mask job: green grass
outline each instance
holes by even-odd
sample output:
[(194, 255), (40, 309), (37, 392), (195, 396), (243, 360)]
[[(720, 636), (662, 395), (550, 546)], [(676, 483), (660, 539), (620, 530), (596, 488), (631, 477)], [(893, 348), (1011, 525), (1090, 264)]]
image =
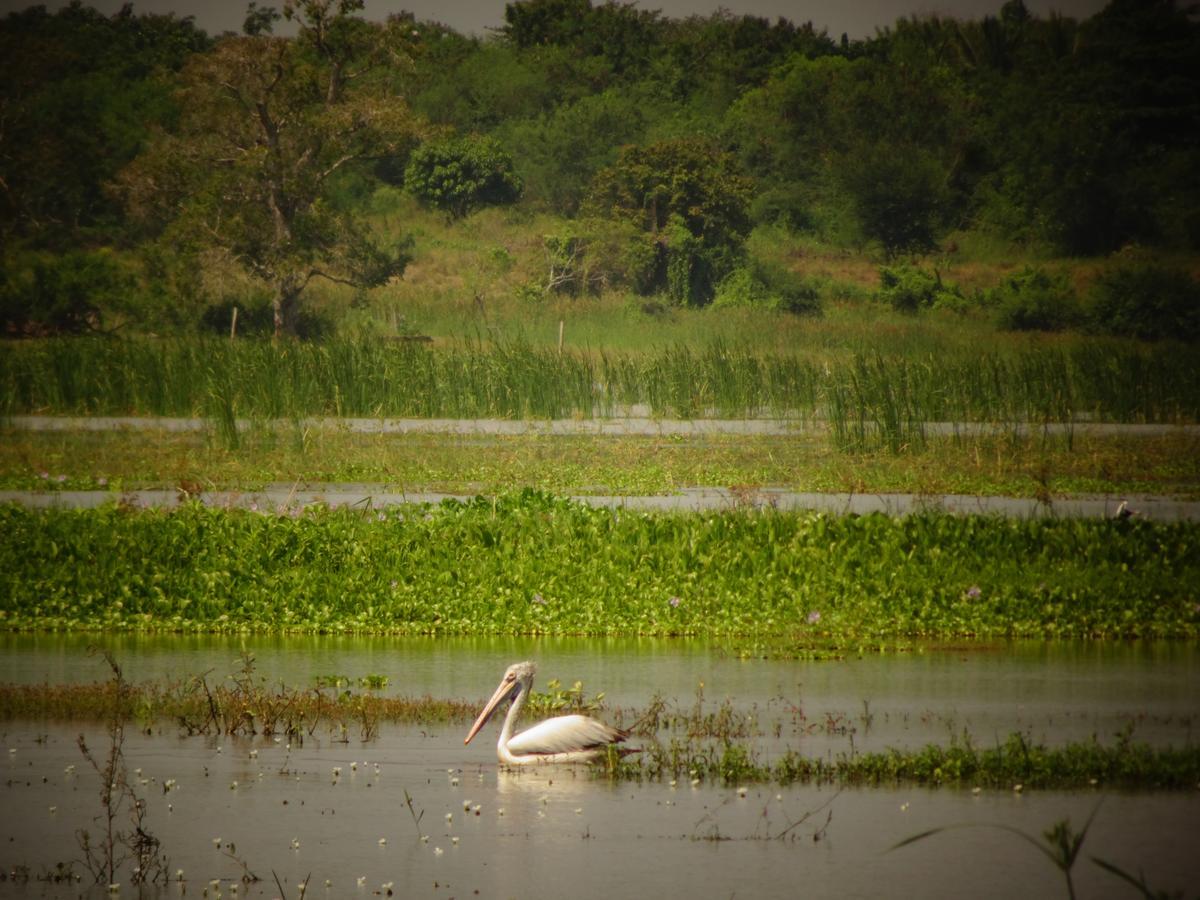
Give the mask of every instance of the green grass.
[(243, 430), (234, 449), (213, 427), (207, 434), (157, 431), (35, 432), (0, 428), (0, 488), (34, 490), (83, 489), (115, 491), (134, 488), (258, 489), (268, 484), (369, 483), (391, 491), (428, 489), (460, 494), (503, 493), (531, 486), (558, 494), (660, 495), (688, 487), (715, 487), (743, 490), (766, 487), (819, 492), (950, 494), (1050, 498), (1079, 493), (1200, 497), (1200, 436), (1183, 433), (1150, 437), (1079, 434), (1072, 436), (928, 437), (922, 446), (897, 455), (885, 449), (850, 453), (838, 449), (827, 432), (818, 430), (786, 436), (724, 435), (678, 437), (517, 435), (487, 436), (358, 434), (335, 428), (310, 428), (285, 423)]
[(763, 352), (719, 341), (700, 347), (677, 345), (646, 353), (564, 351), (525, 342), (466, 342), (434, 348), (372, 339), (311, 344), (248, 340), (55, 340), (10, 344), (0, 359), (0, 413), (206, 416), (231, 444), (234, 418), (297, 419), (308, 416), (564, 418), (614, 414), (631, 404), (647, 404), (655, 415), (670, 417), (751, 417), (765, 415), (828, 419), (843, 449), (899, 448), (923, 442), (925, 421), (1046, 422), (1082, 417), (1117, 422), (1192, 422), (1200, 418), (1200, 348), (1182, 348), (1166, 353), (1128, 343), (1079, 341), (1021, 349), (914, 355), (861, 352), (823, 363), (802, 353)]
[(1200, 632), (1198, 526), (1105, 520), (1011, 520), (919, 514), (901, 519), (742, 511), (721, 514), (655, 515), (596, 509), (529, 492), (489, 500), (377, 511), (292, 511), (272, 516), (187, 505), (173, 512), (128, 510), (116, 505), (97, 510), (37, 511), (8, 505), (0, 510), (0, 628), (65, 629), (443, 634), (678, 635), (769, 637), (801, 644), (823, 638), (869, 643), (900, 637), (994, 636), (1051, 637), (1196, 637)]
[(1055, 747), (1033, 742), (1018, 732), (991, 748), (977, 748), (968, 741), (952, 742), (949, 746), (929, 745), (916, 750), (889, 749), (881, 752), (839, 754), (836, 758), (811, 757), (790, 749), (774, 760), (764, 759), (753, 747), (741, 742), (704, 743), (673, 738), (666, 746), (655, 742), (641, 755), (611, 761), (603, 772), (615, 780), (698, 780), (730, 785), (745, 783), (807, 783), (870, 786), (908, 784), (1016, 790), (1049, 789), (1126, 788), (1192, 790), (1200, 777), (1200, 746), (1190, 745), (1179, 748), (1158, 748), (1124, 739), (1105, 745), (1098, 741), (1072, 742)]

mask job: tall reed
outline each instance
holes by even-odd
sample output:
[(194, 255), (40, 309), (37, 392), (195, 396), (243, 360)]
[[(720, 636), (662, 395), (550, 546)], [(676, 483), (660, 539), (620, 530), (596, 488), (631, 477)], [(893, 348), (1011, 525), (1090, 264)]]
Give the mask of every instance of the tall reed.
[(896, 450), (923, 442), (926, 422), (1044, 423), (1088, 419), (1118, 422), (1193, 422), (1200, 418), (1200, 348), (1177, 348), (1169, 353), (1132, 344), (1087, 341), (1021, 350), (983, 350), (973, 355), (889, 355), (865, 351), (836, 362), (818, 362), (798, 354), (764, 353), (719, 341), (699, 347), (676, 345), (649, 352), (559, 350), (523, 341), (464, 340), (437, 347), (377, 340), (283, 343), (205, 339), (62, 339), (8, 343), (0, 357), (0, 413), (193, 416), (297, 419), (309, 416), (545, 418), (607, 416), (642, 403), (658, 416), (827, 418), (841, 445), (882, 446)]

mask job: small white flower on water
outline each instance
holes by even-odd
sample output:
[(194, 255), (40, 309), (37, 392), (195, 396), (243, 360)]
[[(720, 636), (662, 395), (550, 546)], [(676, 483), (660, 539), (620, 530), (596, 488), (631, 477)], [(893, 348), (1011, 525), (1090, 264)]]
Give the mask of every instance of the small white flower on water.
[(11, 754), (15, 754), (17, 753), (17, 749), (15, 748), (9, 748), (8, 752)]
[(743, 798), (747, 796), (748, 791), (746, 787), (742, 786), (737, 789), (737, 793), (739, 797)]
[(220, 885), (219, 879), (214, 879), (209, 881), (209, 887), (213, 888), (214, 890), (219, 889)]
[(545, 811), (543, 810), (538, 810), (537, 814), (539, 818), (544, 818), (545, 816)]
[(457, 845), (459, 842), (459, 837), (457, 836), (452, 836), (451, 840), (452, 844)]
[(582, 808), (576, 808), (574, 811), (576, 815), (581, 815), (583, 811)]
[(463, 800), (463, 807), (464, 811), (470, 811), (471, 807), (471, 800)]
[(783, 799), (781, 794), (776, 794), (775, 799), (778, 801), (782, 801), (782, 799)]
[(110, 883), (108, 886), (108, 891), (111, 893), (115, 893), (119, 892), (120, 888), (120, 883)]
[(259, 751), (256, 749), (251, 749), (249, 752), (249, 758), (253, 759), (258, 757)]
[(67, 765), (63, 772), (69, 775), (74, 773), (75, 769), (75, 765)]
[(299, 849), (300, 845), (298, 838), (293, 838), (291, 842), (291, 848), (294, 850)]
[(977, 795), (981, 794), (981, 789), (978, 785), (972, 789), (972, 793), (973, 795)]
[(336, 766), (332, 768), (332, 773), (334, 777), (340, 777), (342, 770), (341, 766)]
[(459, 779), (456, 777), (451, 777), (450, 782), (451, 786), (457, 787), (459, 784)]
[(357, 886), (361, 888), (365, 886), (366, 876), (359, 876), (357, 879)]
[(473, 807), (473, 811), (476, 816), (480, 815), (481, 809), (481, 805), (477, 804)]
[(447, 823), (451, 823), (453, 819), (453, 814), (451, 813), (446, 813), (445, 815), (445, 819)]
[(356, 761), (352, 761), (350, 767), (352, 771), (357, 771), (357, 769), (358, 765)]
[(173, 804), (169, 803), (168, 802), (168, 807), (167, 807), (169, 812), (173, 812)]
[(384, 846), (387, 844), (387, 840), (385, 837), (381, 837), (378, 841), (379, 846)]
[(231, 782), (230, 787), (231, 790), (236, 790), (238, 786), (238, 782), (235, 780)]
[(1018, 783), (1013, 786), (1013, 792), (1019, 793), (1023, 791), (1023, 783)]
[(503, 816), (505, 815), (505, 811), (503, 807), (498, 807), (497, 812), (498, 816)]
[(216, 749), (217, 754), (218, 753), (222, 753), (223, 751), (223, 747), (219, 745)]
[(678, 785), (675, 779), (671, 779), (669, 782), (669, 787), (674, 788)]
[(53, 814), (57, 811), (57, 806), (52, 805), (49, 807), (49, 811), (52, 815)]
[(422, 835), (421, 834), (420, 839), (422, 843), (428, 843), (429, 837), (428, 835)]
[(237, 894), (239, 890), (239, 885), (235, 882), (231, 882), (229, 886), (230, 892), (234, 894)]
[(330, 879), (326, 878), (324, 882), (324, 886), (327, 888), (331, 887), (332, 883)]
[(444, 853), (443, 849), (439, 847), (435, 847), (434, 850), (435, 855), (438, 856), (442, 855)]
[(901, 803), (900, 809), (902, 812), (907, 811), (910, 805), (910, 803), (906, 801), (902, 805)]
[(213, 841), (214, 846), (220, 847), (221, 843), (222, 843), (222, 839), (219, 837), (214, 837), (212, 843)]
[(178, 869), (177, 868), (176, 877), (177, 880), (183, 880), (184, 874), (184, 870), (182, 868)]
[(701, 782), (699, 778), (693, 778), (690, 785), (694, 788), (700, 785)]
[(141, 767), (139, 767), (134, 770), (136, 776), (141, 776), (143, 771)]

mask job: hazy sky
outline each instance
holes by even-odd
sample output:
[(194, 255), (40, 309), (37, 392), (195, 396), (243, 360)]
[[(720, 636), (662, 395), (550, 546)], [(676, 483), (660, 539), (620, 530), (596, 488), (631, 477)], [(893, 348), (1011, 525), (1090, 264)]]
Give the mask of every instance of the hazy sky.
[[(934, 13), (962, 18), (978, 18), (998, 11), (1004, 0), (814, 0), (663, 0), (636, 4), (648, 9), (656, 9), (673, 18), (709, 13), (721, 6), (736, 14), (750, 14), (773, 18), (782, 16), (798, 23), (811, 20), (817, 28), (826, 28), (835, 39), (845, 32), (852, 38), (872, 35), (877, 26), (889, 25), (902, 15)], [(505, 0), (366, 0), (365, 17), (379, 20), (398, 10), (410, 10), (420, 19), (434, 19), (464, 33), (485, 34), (487, 29), (502, 26)], [(197, 24), (211, 34), (240, 30), (247, 4), (242, 0), (135, 0), (134, 12), (174, 12), (180, 15), (194, 15)], [(1053, 10), (1074, 18), (1086, 18), (1105, 6), (1104, 0), (1025, 0), (1028, 9), (1041, 16)], [(121, 8), (124, 0), (93, 0), (87, 4), (109, 14)], [(0, 0), (0, 14), (37, 4)], [(43, 5), (54, 10), (66, 4), (52, 0), (43, 0)], [(281, 5), (280, 0), (259, 0), (259, 5)]]

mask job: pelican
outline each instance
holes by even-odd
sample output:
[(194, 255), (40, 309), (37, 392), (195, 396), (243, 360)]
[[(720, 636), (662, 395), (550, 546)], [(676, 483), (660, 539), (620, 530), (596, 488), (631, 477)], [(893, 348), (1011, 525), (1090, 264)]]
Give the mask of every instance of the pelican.
[[(463, 744), (469, 744), (503, 702), (512, 697), (512, 702), (504, 721), (497, 746), (498, 760), (506, 766), (518, 766), (545, 763), (573, 763), (588, 762), (605, 756), (608, 747), (625, 740), (629, 734), (585, 715), (567, 715), (548, 719), (514, 736), (513, 727), (531, 689), (536, 667), (533, 662), (525, 661), (509, 666), (496, 690), (467, 734)], [(622, 754), (639, 751), (622, 748)]]

